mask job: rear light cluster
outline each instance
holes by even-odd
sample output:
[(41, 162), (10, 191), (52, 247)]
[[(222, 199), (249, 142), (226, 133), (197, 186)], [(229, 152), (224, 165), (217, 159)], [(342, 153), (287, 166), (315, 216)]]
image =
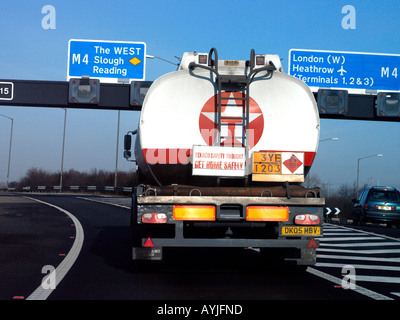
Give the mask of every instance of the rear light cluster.
[[(187, 206), (177, 205), (173, 207), (173, 219), (177, 221), (215, 221), (216, 214), (216, 210), (215, 206), (209, 206), (193, 205)], [(157, 223), (159, 224), (168, 222), (167, 214), (163, 213), (144, 213), (142, 216), (142, 223)]]
[(246, 212), (246, 220), (249, 221), (288, 221), (289, 217), (289, 208), (287, 207), (257, 206), (248, 206)]
[(296, 215), (294, 220), (295, 224), (300, 225), (316, 225), (320, 224), (320, 219), (318, 215), (310, 214), (303, 214), (299, 215)]
[[(194, 205), (188, 206), (184, 205), (180, 206), (178, 205), (173, 207), (173, 216), (174, 220), (197, 221), (216, 221), (216, 206), (206, 206)], [(257, 206), (248, 206), (246, 209), (246, 221), (288, 221), (289, 213), (288, 207)]]
[(168, 219), (166, 214), (164, 213), (144, 213), (142, 216), (142, 223), (167, 223)]
[(215, 206), (207, 206), (195, 205), (187, 206), (181, 205), (177, 205), (173, 207), (173, 216), (174, 220), (193, 221), (214, 221), (216, 216), (216, 210)]
[[(216, 207), (207, 205), (177, 205), (173, 207), (173, 219), (177, 221), (216, 221)], [(289, 208), (281, 206), (248, 206), (246, 209), (246, 221), (289, 221)], [(164, 213), (144, 213), (142, 216), (142, 223), (151, 223), (159, 224), (168, 222), (168, 216)], [(300, 215), (296, 215), (294, 222), (298, 225), (316, 225), (320, 224), (320, 219), (318, 215), (312, 214), (302, 214)]]

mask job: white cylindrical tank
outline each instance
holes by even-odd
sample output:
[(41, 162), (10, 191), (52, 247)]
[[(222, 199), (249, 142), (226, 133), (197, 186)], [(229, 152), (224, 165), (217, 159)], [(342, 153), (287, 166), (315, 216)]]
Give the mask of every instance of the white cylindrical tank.
[[(148, 183), (201, 185), (210, 186), (218, 177), (195, 176), (192, 173), (192, 154), (193, 146), (220, 145), (216, 140), (217, 122), (217, 102), (218, 86), (214, 72), (201, 68), (192, 69), (188, 67), (191, 62), (208, 66), (210, 54), (185, 53), (177, 71), (165, 75), (154, 81), (146, 95), (142, 108), (135, 148), (135, 154), (142, 178), (147, 178)], [(315, 158), (319, 137), (319, 115), (314, 96), (305, 83), (282, 72), (279, 56), (275, 55), (256, 55), (257, 67), (263, 67), (272, 61), (276, 68), (274, 72), (260, 71), (249, 84), (250, 101), (249, 116), (249, 127), (248, 152), (249, 160), (247, 165), (251, 172), (251, 154), (260, 151), (281, 152), (288, 156), (302, 154), (303, 176), (307, 174)], [(238, 98), (245, 95), (239, 92), (229, 85), (224, 86), (221, 94), (222, 100), (221, 116), (225, 116), (225, 125), (221, 126), (221, 136), (241, 136), (244, 129), (242, 123), (234, 118), (243, 115), (244, 109)], [(225, 60), (217, 62), (219, 75), (245, 75), (249, 73), (248, 61)], [(222, 145), (228, 143), (234, 146), (240, 146), (243, 142), (233, 138), (221, 138)]]

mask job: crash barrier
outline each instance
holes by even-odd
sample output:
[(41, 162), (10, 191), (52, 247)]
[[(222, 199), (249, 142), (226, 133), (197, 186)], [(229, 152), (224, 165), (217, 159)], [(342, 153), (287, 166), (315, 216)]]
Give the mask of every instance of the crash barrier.
[(103, 192), (126, 193), (132, 193), (133, 187), (124, 187), (102, 186), (44, 186), (27, 186), (20, 188), (4, 188), (0, 189), (1, 191), (16, 192), (44, 192), (42, 193), (51, 192)]

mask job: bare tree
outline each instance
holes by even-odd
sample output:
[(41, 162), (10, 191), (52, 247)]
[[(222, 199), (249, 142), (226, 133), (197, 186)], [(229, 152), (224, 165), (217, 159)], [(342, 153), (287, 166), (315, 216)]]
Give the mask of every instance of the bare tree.
[(307, 188), (320, 187), (321, 185), (321, 181), (318, 175), (312, 174), (308, 174), (305, 179), (305, 180), (302, 184), (303, 187)]
[[(93, 169), (89, 172), (82, 172), (72, 169), (71, 169), (63, 173), (63, 186), (113, 186), (114, 182), (114, 172), (112, 171)], [(59, 184), (60, 172), (48, 172), (40, 168), (30, 168), (17, 184), (18, 187), (35, 186), (55, 186)], [(135, 171), (125, 172), (119, 171), (118, 176), (119, 186), (133, 186), (135, 179), (136, 173)]]

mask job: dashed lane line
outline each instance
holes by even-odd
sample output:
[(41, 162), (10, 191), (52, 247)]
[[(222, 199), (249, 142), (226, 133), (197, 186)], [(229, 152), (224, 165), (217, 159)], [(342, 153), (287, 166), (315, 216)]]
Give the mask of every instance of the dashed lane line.
[[(62, 280), (68, 272), (76, 260), (81, 250), (83, 244), (84, 238), (84, 234), (82, 226), (77, 218), (69, 212), (55, 205), (34, 198), (26, 197), (24, 198), (30, 199), (43, 204), (53, 207), (66, 214), (72, 220), (75, 227), (76, 233), (75, 237), (74, 242), (69, 252), (66, 256), (53, 272), (56, 283), (55, 288)], [(49, 288), (44, 288), (41, 284), (26, 300), (46, 300), (49, 296), (55, 289)], [(48, 278), (53, 274), (51, 274), (46, 278)]]

